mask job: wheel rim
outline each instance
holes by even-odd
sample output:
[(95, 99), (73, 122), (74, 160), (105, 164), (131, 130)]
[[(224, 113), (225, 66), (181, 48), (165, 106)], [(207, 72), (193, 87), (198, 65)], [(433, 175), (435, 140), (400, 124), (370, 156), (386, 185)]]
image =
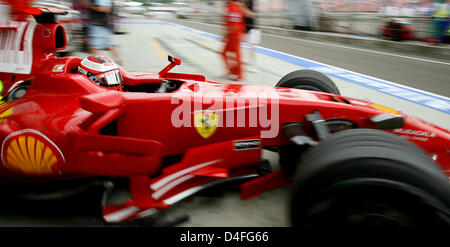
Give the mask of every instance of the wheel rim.
[(308, 215), (308, 221), (313, 225), (344, 226), (357, 226), (378, 227), (382, 226), (387, 227), (406, 227), (415, 225), (415, 221), (407, 214), (406, 214), (401, 210), (390, 205), (382, 203), (364, 203), (349, 205), (341, 205), (337, 207), (333, 206), (329, 208), (323, 209), (319, 212), (313, 212), (317, 210), (316, 206), (323, 207), (324, 201), (318, 204), (313, 206)]
[(13, 96), (14, 99), (18, 99), (22, 97), (26, 94), (27, 90), (26, 88), (21, 88), (16, 91), (15, 92)]
[(8, 96), (8, 100), (16, 100), (21, 98), (27, 93), (28, 87), (26, 86), (20, 86), (12, 90)]
[(362, 196), (358, 193), (340, 193), (333, 195), (323, 195), (312, 202), (311, 206), (305, 215), (307, 224), (313, 226), (326, 226), (339, 227), (343, 226), (358, 227), (410, 227), (420, 224), (420, 220), (413, 216), (406, 206), (399, 201), (396, 201), (390, 197), (386, 199), (368, 192), (369, 196)]

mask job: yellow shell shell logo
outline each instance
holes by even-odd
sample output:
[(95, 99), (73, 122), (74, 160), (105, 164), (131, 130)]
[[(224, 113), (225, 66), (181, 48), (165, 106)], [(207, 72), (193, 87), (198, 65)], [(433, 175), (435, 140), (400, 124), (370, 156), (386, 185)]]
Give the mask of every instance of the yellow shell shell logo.
[[(0, 94), (2, 94), (4, 89), (4, 86), (2, 80), (0, 80)], [(4, 97), (0, 95), (0, 102), (3, 98)]]
[(60, 164), (64, 162), (64, 158), (58, 148), (46, 137), (38, 131), (30, 130), (15, 132), (6, 138), (2, 146), (2, 162), (9, 168), (19, 171), (23, 173), (39, 175), (56, 173)]
[(0, 122), (5, 121), (4, 117), (5, 118), (13, 114), (13, 109), (11, 108), (8, 109), (9, 105), (7, 102), (4, 102), (0, 101)]
[(4, 87), (3, 82), (0, 80), (0, 122), (4, 122), (6, 117), (10, 116), (12, 113), (12, 108), (8, 109), (9, 104), (8, 103), (3, 101), (3, 97), (1, 95), (3, 93)]

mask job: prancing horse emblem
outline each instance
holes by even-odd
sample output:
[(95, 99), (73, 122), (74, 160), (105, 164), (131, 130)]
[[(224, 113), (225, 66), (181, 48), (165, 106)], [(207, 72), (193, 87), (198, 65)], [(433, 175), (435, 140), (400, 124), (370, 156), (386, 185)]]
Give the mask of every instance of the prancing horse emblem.
[(204, 113), (195, 113), (194, 116), (194, 126), (199, 134), (204, 138), (208, 138), (213, 135), (216, 130), (219, 120), (218, 115), (214, 114), (216, 113), (202, 112)]

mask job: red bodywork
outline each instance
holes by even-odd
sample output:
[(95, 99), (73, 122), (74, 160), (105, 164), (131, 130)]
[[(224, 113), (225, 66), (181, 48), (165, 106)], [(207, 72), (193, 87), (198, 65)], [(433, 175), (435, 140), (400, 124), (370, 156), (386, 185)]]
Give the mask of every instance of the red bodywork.
[[(298, 122), (303, 124), (308, 135), (315, 140), (319, 140), (305, 116), (316, 111), (320, 112), (324, 120), (345, 119), (354, 122), (358, 128), (376, 128), (370, 117), (387, 113), (369, 102), (331, 94), (293, 89), (219, 83), (206, 80), (204, 76), (167, 72), (181, 61), (173, 58), (169, 67), (158, 73), (128, 72), (122, 69), (125, 88), (163, 84), (163, 80), (176, 81), (182, 85), (171, 93), (119, 92), (98, 86), (82, 75), (73, 72), (80, 62), (80, 58), (74, 57), (56, 58), (55, 53), (57, 49), (64, 49), (56, 41), (63, 30), (59, 24), (37, 24), (25, 23), (26, 27), (22, 30), (21, 23), (12, 23), (9, 28), (4, 27), (0, 32), (23, 32), (17, 51), (32, 51), (31, 71), (0, 73), (5, 99), (9, 91), (24, 82), (31, 81), (27, 93), (19, 99), (1, 102), (0, 117), (0, 132), (2, 163), (0, 167), (0, 180), (11, 182), (27, 182), (65, 180), (96, 176), (107, 177), (127, 177), (130, 181), (131, 199), (121, 205), (104, 207), (104, 217), (109, 223), (139, 218), (151, 214), (153, 209), (163, 209), (204, 188), (221, 182), (241, 178), (253, 179), (241, 186), (243, 199), (250, 198), (270, 189), (288, 185), (279, 171), (258, 177), (258, 166), (261, 161), (263, 148), (293, 143), (281, 131), (283, 123)], [(405, 121), (403, 128), (389, 131), (409, 139), (435, 158), (437, 162), (448, 175), (450, 171), (450, 135), (448, 131), (397, 112)], [(195, 111), (189, 112), (191, 127), (175, 126), (171, 118), (182, 102), (222, 117), (218, 120), (217, 127), (209, 137), (202, 136), (194, 126)], [(234, 119), (241, 114), (248, 116), (254, 110), (269, 112), (269, 116), (275, 116), (273, 104), (279, 106), (279, 116), (276, 122), (278, 131), (274, 137), (262, 137), (261, 132), (272, 127), (259, 123), (252, 126), (248, 117), (240, 128)], [(244, 140), (258, 141), (250, 148), (237, 148), (237, 143)], [(167, 157), (179, 157), (176, 161), (162, 166)], [(241, 105), (217, 104), (217, 102), (245, 102)], [(32, 37), (32, 42), (26, 41), (25, 37)], [(26, 29), (34, 35), (26, 36)], [(234, 126), (226, 126), (228, 120)], [(268, 99), (261, 96), (268, 95)]]

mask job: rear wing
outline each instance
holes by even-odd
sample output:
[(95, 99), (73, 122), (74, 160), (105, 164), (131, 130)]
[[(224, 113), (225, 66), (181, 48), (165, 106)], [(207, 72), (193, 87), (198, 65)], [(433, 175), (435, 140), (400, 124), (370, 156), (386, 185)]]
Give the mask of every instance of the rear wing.
[[(0, 73), (30, 74), (33, 67), (33, 59), (37, 59), (35, 63), (44, 58), (44, 53), (49, 54), (53, 51), (62, 50), (66, 48), (66, 37), (64, 29), (58, 22), (56, 16), (67, 14), (67, 11), (53, 8), (27, 8), (22, 11), (27, 14), (33, 15), (37, 23), (31, 22), (25, 22), (8, 20), (0, 21)], [(36, 27), (41, 23), (46, 27)], [(35, 30), (37, 30), (37, 37), (35, 37)]]
[(31, 72), (33, 60), (33, 48), (32, 44), (33, 40), (34, 32), (36, 25), (35, 23), (20, 22), (14, 21), (0, 21), (0, 72), (22, 74), (28, 74)]
[(57, 20), (57, 15), (64, 15), (68, 14), (68, 12), (64, 10), (53, 8), (28, 8), (30, 9), (25, 9), (24, 12), (28, 14), (33, 15), (37, 23), (42, 23), (55, 24), (59, 23), (58, 18)]

